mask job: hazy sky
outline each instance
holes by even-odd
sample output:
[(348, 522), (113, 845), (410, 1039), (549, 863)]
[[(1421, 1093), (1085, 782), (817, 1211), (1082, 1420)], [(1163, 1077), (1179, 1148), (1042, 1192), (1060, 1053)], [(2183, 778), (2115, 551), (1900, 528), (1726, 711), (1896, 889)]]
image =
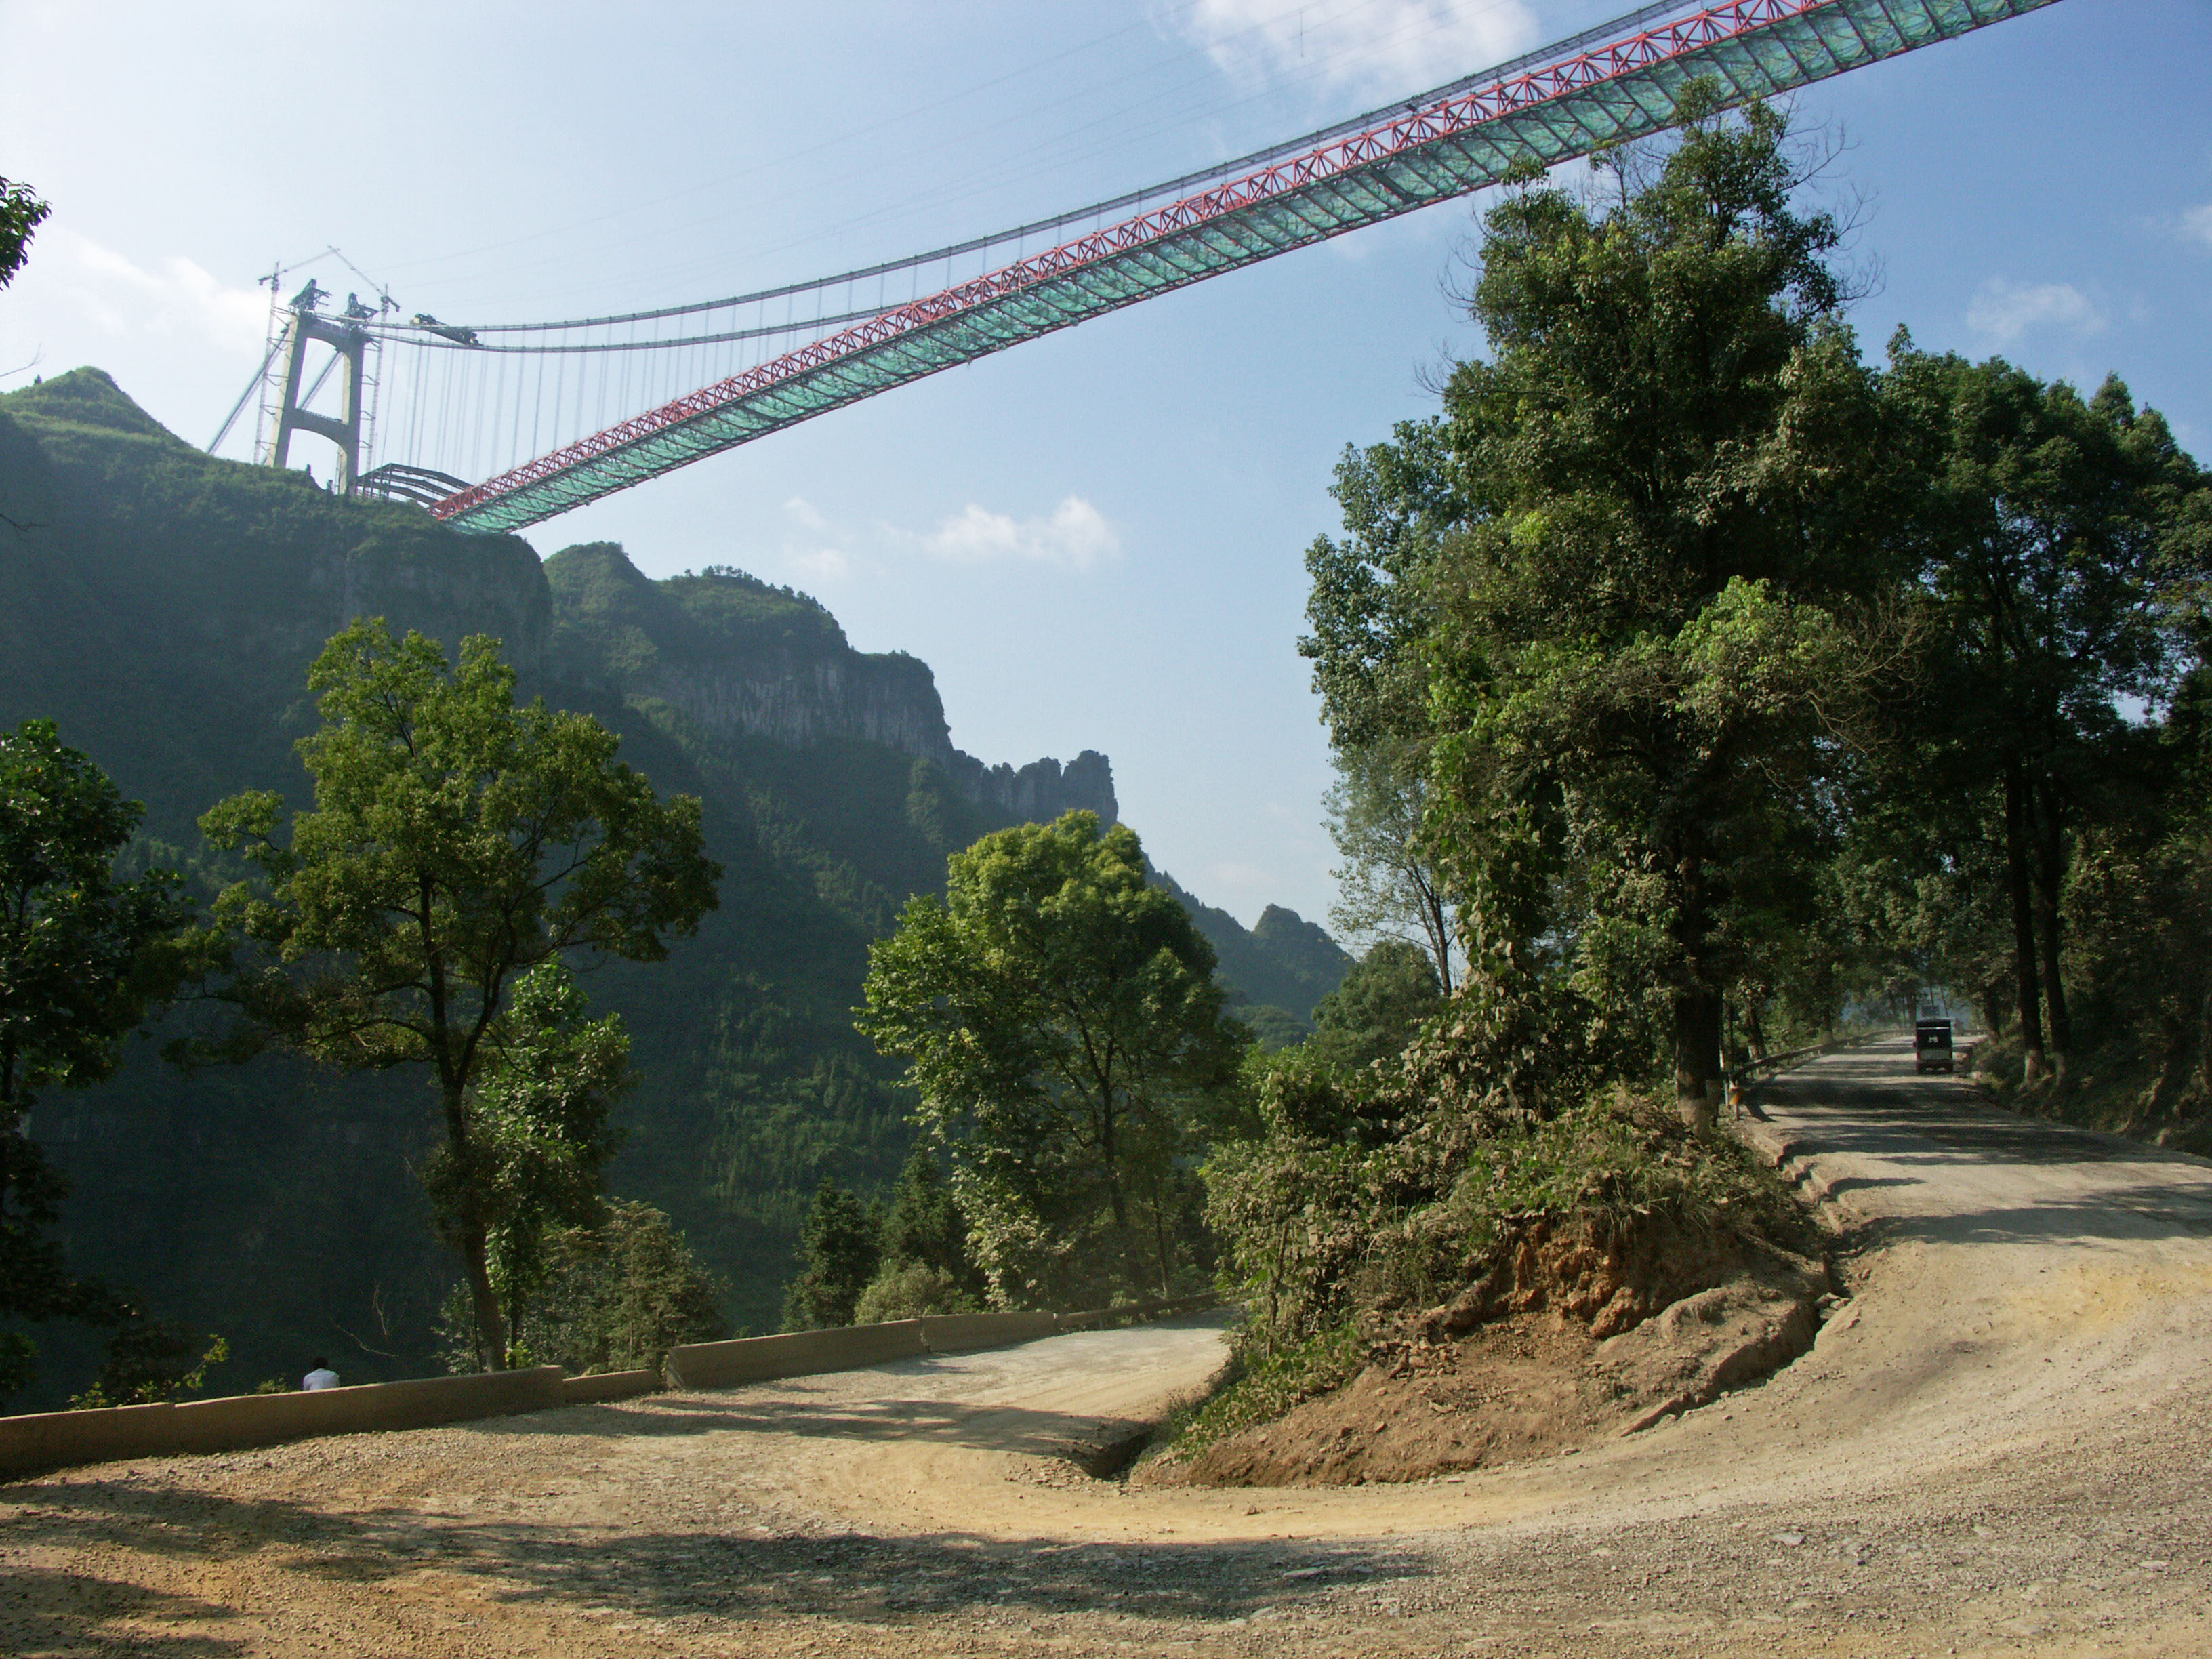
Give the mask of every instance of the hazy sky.
[[(383, 3), (358, 5), (0, 1), (0, 176), (32, 181), (55, 206), (26, 272), (0, 299), (0, 386), (93, 362), (183, 437), (205, 443), (255, 369), (269, 310), (256, 274), (333, 244), (414, 313), (512, 321), (706, 298), (915, 252), (1146, 185), (1426, 88), (1627, 9), (1535, 0), (1118, 0), (1079, 3)], [(1447, 298), (1474, 228), (1465, 203), (1449, 204), (1139, 307), (827, 416), (536, 528), (538, 550), (613, 538), (650, 574), (729, 562), (817, 595), (863, 650), (906, 649), (934, 667), (957, 744), (993, 763), (1106, 750), (1126, 815), (1164, 868), (1249, 922), (1271, 901), (1323, 918), (1333, 892), (1318, 803), (1330, 773), (1302, 661), (1303, 549), (1336, 522), (1326, 487), (1338, 452), (1428, 410), (1436, 367), (1480, 343)], [(2212, 9), (2205, 0), (2063, 0), (2047, 9), (1801, 94), (1799, 118), (1845, 137), (1836, 176), (1864, 205), (1852, 256), (1879, 276), (1856, 319), (1871, 353), (1903, 322), (1925, 347), (2007, 357), (2088, 387), (2115, 369), (2203, 457), (2212, 453)], [(338, 292), (368, 285), (330, 259), (313, 270)]]

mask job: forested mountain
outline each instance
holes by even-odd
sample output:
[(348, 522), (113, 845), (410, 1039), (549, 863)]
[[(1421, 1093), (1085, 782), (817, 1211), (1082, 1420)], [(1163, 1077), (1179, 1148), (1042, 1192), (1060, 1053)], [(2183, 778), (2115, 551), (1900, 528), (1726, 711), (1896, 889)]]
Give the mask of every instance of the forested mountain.
[(1196, 899), (1164, 872), (1156, 873), (1155, 881), (1182, 903), (1217, 955), (1218, 975), (1251, 1006), (1247, 1018), (1267, 1036), (1273, 1012), (1291, 1015), (1290, 1027), (1301, 1034), (1310, 1029), (1313, 1007), (1341, 982), (1353, 959), (1324, 930), (1281, 906), (1268, 905), (1252, 929), (1247, 931), (1230, 914)]
[[(212, 459), (161, 428), (99, 371), (83, 368), (0, 398), (0, 724), (46, 716), (149, 810), (133, 860), (190, 869), (206, 891), (238, 873), (204, 848), (197, 816), (240, 788), (272, 788), (304, 805), (295, 741), (316, 724), (305, 671), (327, 637), (357, 616), (379, 614), (447, 643), (477, 631), (501, 637), (526, 695), (594, 714), (623, 734), (623, 757), (661, 790), (702, 799), (709, 854), (725, 866), (720, 908), (661, 965), (605, 967), (586, 976), (593, 1006), (624, 1014), (642, 1082), (619, 1112), (629, 1133), (611, 1187), (666, 1209), (709, 1267), (729, 1280), (733, 1322), (772, 1329), (800, 1214), (823, 1178), (868, 1193), (889, 1187), (911, 1141), (896, 1072), (851, 1030), (867, 951), (913, 892), (942, 889), (947, 854), (992, 830), (1085, 806), (1111, 823), (1118, 812), (1105, 756), (993, 767), (955, 750), (928, 666), (908, 655), (858, 653), (816, 601), (724, 567), (655, 582), (607, 543), (570, 548), (544, 562), (519, 538), (458, 535), (411, 506), (336, 500), (299, 475)], [(40, 1098), (32, 1130), (75, 1183), (64, 1230), (74, 1263), (137, 1291), (155, 1311), (228, 1336), (235, 1357), (219, 1384), (247, 1387), (325, 1350), (359, 1380), (431, 1370), (431, 1312), (455, 1275), (429, 1231), (415, 1168), (431, 1138), (432, 1097), (412, 1075), (343, 1080), (280, 1060), (180, 1075), (143, 1042), (112, 1084)], [(1213, 943), (1237, 992), (1303, 1019), (1348, 961), (1316, 928), (1273, 909), (1254, 934), (1176, 890)], [(40, 1334), (52, 1361), (33, 1407), (83, 1373), (92, 1343), (59, 1329)]]

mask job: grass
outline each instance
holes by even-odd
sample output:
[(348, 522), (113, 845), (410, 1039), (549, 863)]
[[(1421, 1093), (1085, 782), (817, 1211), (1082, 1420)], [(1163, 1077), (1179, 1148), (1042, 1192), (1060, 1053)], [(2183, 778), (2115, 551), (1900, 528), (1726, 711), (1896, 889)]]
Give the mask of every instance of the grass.
[(1304, 1401), (1334, 1391), (1356, 1377), (1366, 1363), (1367, 1344), (1352, 1321), (1297, 1346), (1269, 1354), (1256, 1354), (1238, 1342), (1235, 1356), (1208, 1391), (1174, 1408), (1155, 1433), (1145, 1459), (1162, 1455), (1186, 1460), (1214, 1443), (1250, 1428), (1279, 1419)]

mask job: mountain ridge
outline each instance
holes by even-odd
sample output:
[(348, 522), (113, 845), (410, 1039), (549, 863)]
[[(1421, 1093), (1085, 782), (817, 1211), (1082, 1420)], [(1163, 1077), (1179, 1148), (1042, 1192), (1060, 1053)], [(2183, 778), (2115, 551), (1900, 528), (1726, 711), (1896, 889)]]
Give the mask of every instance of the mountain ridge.
[[(365, 610), (447, 642), (478, 631), (502, 638), (526, 695), (594, 715), (620, 735), (623, 757), (663, 790), (700, 796), (710, 854), (725, 866), (721, 907), (659, 965), (604, 964), (586, 977), (595, 1009), (624, 1015), (640, 1071), (611, 1189), (665, 1208), (730, 1286), (735, 1322), (771, 1328), (803, 1210), (823, 1179), (872, 1194), (893, 1182), (913, 1136), (901, 1074), (850, 1029), (869, 942), (889, 930), (909, 894), (942, 890), (946, 856), (993, 830), (1079, 806), (1119, 817), (1105, 756), (993, 767), (953, 748), (928, 666), (900, 653), (864, 657), (818, 603), (725, 568), (653, 581), (605, 543), (540, 558), (517, 537), (459, 535), (411, 505), (337, 499), (296, 474), (210, 458), (161, 428), (99, 370), (82, 369), (0, 396), (1, 512), (0, 628), (0, 723), (46, 715), (149, 810), (130, 859), (186, 868), (204, 892), (236, 874), (199, 842), (198, 814), (240, 788), (267, 788), (308, 804), (294, 744), (318, 724), (304, 675), (325, 639)], [(430, 1319), (454, 1272), (432, 1237), (414, 1168), (436, 1133), (430, 1092), (401, 1073), (344, 1079), (278, 1060), (182, 1076), (140, 1043), (111, 1083), (39, 1100), (36, 1133), (76, 1186), (62, 1229), (74, 1261), (233, 1345), (226, 1388), (299, 1370), (302, 1350), (345, 1355), (348, 1376), (370, 1381), (435, 1369)], [(1185, 896), (1246, 1000), (1310, 1002), (1298, 972), (1267, 981), (1271, 945)], [(31, 1403), (58, 1404), (59, 1377), (89, 1370), (82, 1333), (39, 1332), (57, 1362)], [(770, 684), (789, 663), (799, 687)]]

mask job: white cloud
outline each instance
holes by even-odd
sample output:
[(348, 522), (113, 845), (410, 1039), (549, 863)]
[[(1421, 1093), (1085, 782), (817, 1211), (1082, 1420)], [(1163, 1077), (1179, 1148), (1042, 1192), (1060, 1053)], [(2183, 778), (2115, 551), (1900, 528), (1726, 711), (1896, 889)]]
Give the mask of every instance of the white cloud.
[(1327, 84), (1351, 86), (1379, 99), (1419, 92), (1505, 60), (1538, 43), (1539, 31), (1534, 14), (1523, 0), (1198, 0), (1184, 27), (1231, 77), (1249, 85), (1279, 76), (1317, 77)]
[(229, 288), (193, 261), (180, 255), (167, 255), (150, 269), (88, 238), (58, 225), (40, 237), (40, 251), (66, 269), (61, 287), (69, 299), (94, 325), (111, 334), (188, 335), (242, 356), (258, 354), (264, 345), (269, 313), (267, 297), (255, 288)]
[(804, 529), (817, 534), (829, 530), (828, 522), (821, 513), (804, 498), (794, 496), (784, 502), (784, 512)]
[(2212, 248), (2212, 202), (2184, 211), (2180, 218), (2180, 229), (2186, 239), (2200, 242)]
[(786, 564), (803, 575), (819, 582), (841, 583), (849, 576), (851, 566), (848, 554), (841, 549), (825, 547), (807, 550), (785, 549), (784, 555)]
[(1062, 501), (1049, 517), (1019, 520), (972, 503), (961, 514), (946, 520), (937, 531), (921, 538), (922, 547), (937, 556), (956, 562), (978, 562), (1009, 557), (1085, 570), (1120, 554), (1120, 536), (1091, 502), (1072, 495)]
[(2057, 327), (2080, 334), (2096, 333), (2106, 325), (2103, 313), (2082, 291), (2068, 283), (2020, 284), (1999, 278), (1985, 283), (1968, 307), (1966, 319), (1969, 327), (2002, 344), (2011, 344), (2031, 329)]

